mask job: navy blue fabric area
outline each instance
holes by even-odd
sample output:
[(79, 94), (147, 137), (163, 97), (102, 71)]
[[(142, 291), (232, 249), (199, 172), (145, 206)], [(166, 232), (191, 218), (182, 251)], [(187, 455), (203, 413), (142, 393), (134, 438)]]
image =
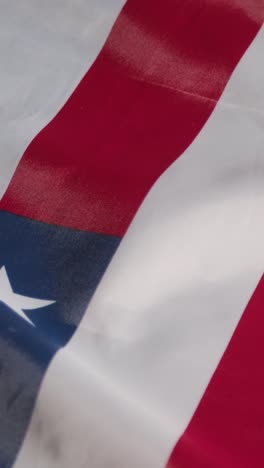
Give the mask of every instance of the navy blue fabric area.
[(77, 327), (94, 292), (105, 270), (120, 242), (120, 238), (101, 234), (78, 231), (57, 226), (53, 226), (16, 216), (6, 212), (0, 212), (0, 266), (5, 268), (14, 293), (33, 298), (56, 301), (54, 303), (41, 308), (28, 311), (23, 310), (34, 326), (18, 315), (9, 305), (1, 301), (1, 283), (0, 287), (0, 468), (10, 468), (13, 463), (26, 431), (40, 384), (46, 370), (56, 351), (67, 343)]

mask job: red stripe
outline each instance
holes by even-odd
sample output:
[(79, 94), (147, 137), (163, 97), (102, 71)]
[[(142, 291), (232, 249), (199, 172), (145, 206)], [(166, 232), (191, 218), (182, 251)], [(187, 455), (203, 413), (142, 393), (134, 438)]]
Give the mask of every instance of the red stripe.
[(40, 132), (27, 149), (0, 204), (2, 209), (38, 220), (70, 227), (116, 235), (123, 235), (145, 195), (159, 176), (191, 143), (209, 117), (233, 70), (261, 26), (262, 10), (256, 0), (202, 0), (129, 0), (122, 12), (103, 50), (92, 68), (82, 81), (64, 107), (46, 128)]
[(227, 349), (188, 427), (176, 446), (166, 468), (264, 468), (264, 462), (264, 275), (243, 315)]

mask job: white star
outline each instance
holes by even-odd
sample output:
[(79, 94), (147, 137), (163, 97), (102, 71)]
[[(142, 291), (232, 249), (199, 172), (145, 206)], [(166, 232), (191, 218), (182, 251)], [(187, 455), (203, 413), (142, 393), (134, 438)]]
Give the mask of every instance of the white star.
[(31, 310), (47, 306), (56, 302), (51, 300), (45, 300), (37, 299), (29, 297), (14, 293), (9, 280), (5, 267), (3, 266), (0, 270), (0, 302), (4, 303), (14, 311), (21, 317), (28, 322), (33, 326), (35, 326), (22, 310)]

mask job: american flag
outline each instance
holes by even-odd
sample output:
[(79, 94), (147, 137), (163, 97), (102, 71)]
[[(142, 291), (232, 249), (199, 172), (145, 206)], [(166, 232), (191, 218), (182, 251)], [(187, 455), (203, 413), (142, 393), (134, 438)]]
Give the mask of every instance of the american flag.
[(264, 468), (264, 459), (264, 92), (264, 0), (0, 0), (0, 425), (0, 468)]

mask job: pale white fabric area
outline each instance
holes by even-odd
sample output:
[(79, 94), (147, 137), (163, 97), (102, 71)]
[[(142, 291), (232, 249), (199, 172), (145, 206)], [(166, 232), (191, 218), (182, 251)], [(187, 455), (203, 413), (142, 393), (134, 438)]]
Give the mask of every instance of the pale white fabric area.
[(99, 52), (125, 0), (0, 0), (0, 61), (1, 65), (0, 80), (0, 159), (1, 163), (0, 182), (0, 199), (8, 184), (18, 162), (27, 146), (36, 134), (43, 128), (62, 106), (94, 60)]
[(34, 459), (34, 468), (163, 468), (174, 445), (186, 427), (225, 349), (247, 303), (263, 272), (264, 260), (263, 242), (264, 234), (264, 86), (264, 30), (262, 30), (238, 66), (213, 114), (195, 141), (187, 150), (161, 177), (146, 198), (101, 283), (78, 330), (69, 344), (56, 355), (45, 377), (26, 438), (15, 467), (28, 468)]

